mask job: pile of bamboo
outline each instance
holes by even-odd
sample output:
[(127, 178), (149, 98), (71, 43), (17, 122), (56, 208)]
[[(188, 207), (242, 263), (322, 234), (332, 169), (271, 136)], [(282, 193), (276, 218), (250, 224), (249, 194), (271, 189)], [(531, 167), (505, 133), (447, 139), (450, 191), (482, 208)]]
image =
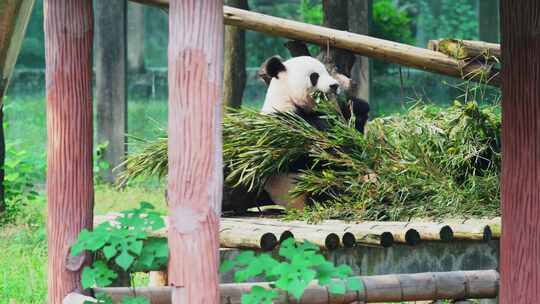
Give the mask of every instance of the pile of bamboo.
[[(418, 301), (426, 300), (449, 299), (461, 300), (466, 299), (494, 298), (498, 295), (499, 275), (496, 270), (481, 270), (479, 271), (463, 271), (432, 273), (402, 274), (357, 277), (363, 284), (363, 289), (359, 292), (349, 291), (342, 295), (331, 294), (325, 286), (319, 286), (316, 281), (309, 285), (300, 301), (295, 300), (289, 294), (280, 293), (278, 298), (272, 303), (297, 303), (330, 304), (385, 302)], [(269, 289), (271, 283), (242, 283), (238, 284), (220, 284), (221, 304), (240, 303), (241, 295), (250, 291), (253, 286), (259, 286)], [(171, 304), (170, 287), (148, 287), (146, 288), (137, 288), (136, 295), (147, 297), (153, 304)], [(104, 292), (110, 295), (115, 303), (119, 303), (124, 296), (133, 296), (134, 290), (126, 287), (115, 287), (111, 288), (98, 288), (93, 290), (97, 292)]]
[[(500, 218), (485, 220), (478, 220), (470, 219), (465, 221), (453, 220), (448, 220), (442, 223), (421, 221), (407, 222), (365, 222), (349, 223), (337, 220), (329, 220), (316, 224), (309, 224), (303, 221), (284, 221), (270, 218), (239, 217), (235, 218), (222, 218), (220, 222), (220, 246), (226, 248), (246, 248), (267, 251), (273, 250), (280, 242), (290, 237), (298, 241), (308, 241), (317, 245), (323, 249), (333, 250), (342, 247), (352, 247), (358, 244), (363, 244), (388, 247), (395, 243), (415, 245), (422, 241), (440, 241), (449, 242), (455, 240), (466, 240), (487, 241), (500, 236)], [(96, 216), (95, 225), (107, 221), (114, 221), (118, 213), (112, 213), (102, 216)], [(153, 234), (157, 237), (167, 237), (167, 227)]]

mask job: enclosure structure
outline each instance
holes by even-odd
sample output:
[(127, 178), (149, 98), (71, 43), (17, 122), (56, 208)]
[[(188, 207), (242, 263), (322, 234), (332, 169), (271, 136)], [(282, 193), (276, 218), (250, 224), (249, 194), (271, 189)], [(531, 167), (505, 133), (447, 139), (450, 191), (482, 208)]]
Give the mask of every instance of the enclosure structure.
[[(169, 267), (173, 303), (218, 303), (217, 265), (219, 214), (222, 188), (220, 127), (221, 111), (220, 101), (223, 21), (221, 1), (187, 1), (173, 0), (170, 7), (169, 79), (171, 84), (169, 106), (170, 161), (169, 184), (170, 228), (168, 232), (172, 258)], [(70, 247), (80, 230), (92, 226), (93, 189), (92, 178), (92, 124), (91, 61), (93, 30), (91, 1), (46, 0), (45, 16), (48, 132), (48, 171), (47, 175), (49, 254), (49, 303), (60, 303), (66, 294), (80, 289), (80, 268), (88, 262), (88, 256), (67, 258)], [(502, 6), (503, 33), (502, 54), (506, 64), (503, 73), (503, 140), (503, 222), (501, 274), (502, 278), (501, 303), (533, 303), (540, 288), (537, 237), (540, 231), (536, 221), (540, 216), (537, 204), (540, 194), (538, 175), (540, 170), (539, 151), (540, 126), (538, 119), (540, 112), (540, 96), (538, 81), (540, 74), (540, 42), (537, 25), (540, 14), (540, 5), (536, 0), (518, 1), (504, 0)], [(297, 38), (319, 43), (334, 43), (338, 47), (347, 48), (367, 56), (379, 56), (402, 62), (394, 56), (400, 46), (366, 38), (355, 40), (345, 33), (333, 37), (334, 32), (326, 32), (326, 39), (314, 36)], [(424, 68), (459, 76), (455, 61), (423, 51), (430, 59), (408, 63), (415, 67)], [(259, 26), (255, 15), (226, 7), (225, 12), (229, 24), (250, 26), (270, 33), (269, 27)], [(276, 34), (293, 35), (276, 23)], [(388, 48), (385, 56), (373, 52), (374, 47)], [(157, 5), (169, 5), (167, 0), (154, 0)], [(426, 62), (436, 62), (436, 69), (429, 67)]]

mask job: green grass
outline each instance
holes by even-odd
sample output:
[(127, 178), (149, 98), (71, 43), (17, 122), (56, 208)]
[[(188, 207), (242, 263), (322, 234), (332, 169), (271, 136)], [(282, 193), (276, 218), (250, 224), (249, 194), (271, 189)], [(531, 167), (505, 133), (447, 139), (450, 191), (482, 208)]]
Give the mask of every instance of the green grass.
[[(0, 227), (0, 272), (0, 303), (12, 303), (23, 304), (45, 303), (47, 290), (47, 244), (45, 228), (46, 214), (46, 205), (43, 196), (36, 201), (26, 206), (23, 214), (19, 219), (18, 223), (4, 227)], [(163, 187), (148, 187), (138, 186), (119, 191), (105, 185), (97, 185), (95, 193), (95, 214), (102, 214), (112, 211), (119, 211), (137, 207), (140, 201), (147, 201), (153, 204), (160, 211), (165, 212), (166, 208), (163, 192)], [(141, 286), (147, 284), (147, 275), (141, 274), (136, 276), (136, 285)]]

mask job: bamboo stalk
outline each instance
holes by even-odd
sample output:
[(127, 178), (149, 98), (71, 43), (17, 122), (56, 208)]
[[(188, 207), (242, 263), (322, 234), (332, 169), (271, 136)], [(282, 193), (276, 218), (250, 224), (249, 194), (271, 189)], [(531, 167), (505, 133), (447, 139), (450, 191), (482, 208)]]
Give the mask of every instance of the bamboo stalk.
[[(300, 302), (296, 301), (287, 294), (281, 293), (273, 303), (294, 303), (333, 304), (352, 303), (356, 301), (365, 302), (384, 302), (415, 301), (445, 299), (455, 299), (459, 300), (466, 299), (495, 298), (498, 293), (499, 274), (494, 270), (482, 270), (478, 271), (435, 272), (427, 273), (368, 276), (357, 277), (365, 286), (361, 292), (348, 291), (342, 296), (331, 295), (326, 287), (319, 286), (314, 282), (308, 286)], [(269, 283), (242, 283), (238, 284), (220, 284), (220, 290), (221, 304), (240, 303), (241, 295), (250, 291), (253, 286), (260, 286), (264, 288), (270, 288)], [(138, 288), (136, 294), (147, 297), (153, 304), (170, 304), (170, 287), (155, 287), (153, 288)], [(119, 303), (122, 297), (134, 294), (130, 288), (95, 288), (95, 292), (105, 292), (113, 298), (114, 303)]]
[[(320, 26), (294, 21), (230, 7), (224, 5), (224, 21), (226, 25), (236, 26), (243, 29), (256, 31), (270, 35), (288, 38), (294, 40), (300, 40), (324, 46), (329, 46), (350, 51), (365, 56), (419, 69), (437, 73), (462, 79), (480, 79), (484, 81), (489, 80), (489, 84), (497, 86), (500, 84), (498, 72), (489, 65), (477, 64), (468, 64), (441, 53), (426, 49), (349, 32), (336, 30)], [(131, 0), (137, 2), (159, 6), (163, 8), (167, 8), (170, 0)]]
[(478, 58), (483, 57), (487, 59), (494, 58), (500, 61), (501, 55), (501, 51), (500, 44), (478, 41), (469, 40), (449, 39), (439, 39), (437, 40), (429, 40), (427, 48), (431, 50), (440, 52), (450, 56), (459, 60), (464, 59)]

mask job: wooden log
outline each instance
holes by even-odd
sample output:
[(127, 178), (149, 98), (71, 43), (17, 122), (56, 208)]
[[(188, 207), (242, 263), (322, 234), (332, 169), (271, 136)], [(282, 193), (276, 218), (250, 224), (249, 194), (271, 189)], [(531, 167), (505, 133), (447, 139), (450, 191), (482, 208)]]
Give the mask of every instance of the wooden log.
[(93, 224), (93, 208), (94, 202), (92, 157), (93, 153), (92, 57), (93, 43), (93, 10), (92, 1), (46, 0), (44, 6), (47, 115), (48, 144), (47, 175), (47, 204), (48, 266), (48, 303), (61, 303), (66, 295), (76, 289), (82, 289), (80, 269), (73, 271), (67, 270), (67, 264), (70, 248), (82, 229), (91, 229)]
[[(489, 84), (498, 86), (500, 82), (499, 77), (499, 72), (488, 65), (478, 64), (468, 64), (441, 53), (426, 49), (363, 35), (331, 29), (320, 26), (294, 21), (230, 7), (224, 6), (223, 10), (225, 24), (276, 36), (284, 37), (294, 40), (300, 40), (324, 46), (329, 46), (350, 51), (354, 53), (410, 67), (463, 79), (474, 79), (489, 80)], [(166, 8), (170, 0), (132, 0), (132, 1), (155, 5)]]
[[(331, 295), (326, 287), (319, 286), (314, 282), (308, 286), (300, 302), (296, 301), (289, 295), (281, 293), (273, 303), (300, 303), (321, 304), (334, 304), (351, 303), (355, 301), (366, 302), (390, 302), (447, 299), (455, 299), (460, 300), (464, 299), (495, 298), (498, 293), (499, 274), (494, 270), (482, 270), (478, 271), (466, 271), (388, 275), (356, 277), (364, 284), (364, 289), (359, 292), (348, 291), (342, 296)], [(220, 284), (220, 302), (224, 304), (240, 303), (241, 295), (250, 291), (253, 286), (260, 286), (264, 288), (270, 288), (269, 283), (242, 283), (238, 284)], [(162, 288), (137, 288), (137, 295), (149, 297), (152, 304), (170, 304), (170, 288), (160, 287)], [(94, 292), (105, 292), (113, 297), (114, 302), (118, 303), (123, 296), (133, 294), (129, 288), (95, 288)]]
[[(378, 222), (370, 221), (355, 223), (349, 223), (337, 220), (327, 220), (315, 225), (300, 221), (282, 221), (278, 219), (264, 218), (236, 217), (238, 218), (222, 218), (220, 228), (220, 246), (227, 248), (244, 248), (269, 251), (275, 248), (278, 243), (289, 237), (294, 237), (299, 241), (309, 241), (319, 246), (323, 249), (335, 249), (340, 246), (351, 247), (358, 243), (386, 247), (391, 246), (394, 242), (414, 245), (421, 241), (441, 241), (464, 240), (487, 241), (500, 236), (500, 218), (489, 219), (447, 220), (441, 223), (420, 221), (406, 222)], [(96, 216), (95, 225), (105, 221), (113, 221), (119, 213), (110, 213), (103, 216)], [(167, 237), (167, 227), (152, 233), (153, 237)], [(491, 228), (495, 226), (495, 234)], [(163, 219), (167, 222), (167, 218)]]
[(459, 60), (466, 59), (473, 59), (475, 58), (489, 60), (501, 60), (501, 51), (500, 44), (492, 43), (481, 41), (450, 39), (439, 39), (437, 40), (429, 40), (427, 48), (431, 50), (443, 53)]
[(222, 117), (223, 38), (224, 34), (223, 15), (223, 0), (173, 0), (169, 12), (168, 81), (169, 85), (168, 152), (168, 191), (169, 219), (168, 240), (170, 256), (168, 265), (169, 285), (174, 287), (171, 298), (173, 304), (188, 303), (217, 303), (219, 299), (219, 278), (218, 274), (219, 262), (219, 222), (220, 218), (223, 186), (222, 141), (221, 131)]
[[(4, 0), (0, 2), (0, 126), (2, 126), (4, 121), (3, 110), (3, 98), (7, 90), (11, 77), (25, 34), (27, 26), (35, 0)], [(0, 127), (0, 218), (5, 210), (5, 192), (4, 181), (5, 173), (4, 169), (5, 159), (5, 139), (4, 128)]]

